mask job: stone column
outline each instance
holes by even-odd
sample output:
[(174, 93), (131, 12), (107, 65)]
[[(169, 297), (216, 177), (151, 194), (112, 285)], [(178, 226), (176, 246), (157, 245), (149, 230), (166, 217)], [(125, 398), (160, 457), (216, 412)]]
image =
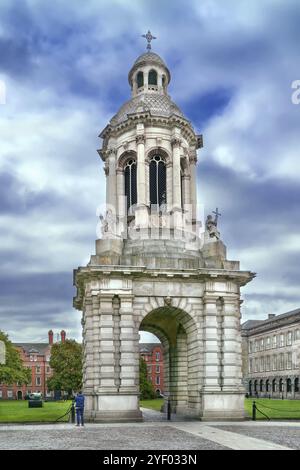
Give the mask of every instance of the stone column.
[(218, 322), (218, 312), (217, 301), (218, 297), (210, 293), (206, 293), (203, 298), (204, 306), (204, 344), (205, 342), (204, 351), (204, 386), (203, 388), (204, 392), (220, 392), (219, 375), (219, 365)]
[(113, 307), (113, 294), (107, 293), (99, 295), (100, 305), (99, 328), (99, 344), (100, 348), (99, 355), (99, 375), (100, 379), (99, 388), (99, 392), (101, 395), (105, 395), (110, 392), (115, 392), (116, 390), (114, 376), (114, 354), (115, 350), (114, 346), (114, 335), (113, 326), (114, 328), (113, 316), (114, 312)]
[[(86, 397), (85, 412), (86, 419), (90, 420), (92, 417), (96, 406), (95, 399), (98, 383), (97, 379), (98, 375), (97, 363), (97, 354), (99, 354), (99, 347), (97, 339), (94, 335), (97, 321), (96, 320), (98, 315), (96, 307), (97, 298), (93, 296), (87, 296), (84, 301), (82, 322), (83, 330), (83, 344), (84, 348), (83, 365), (83, 391)], [(96, 335), (98, 332), (96, 329)]]
[(181, 177), (180, 158), (180, 154), (181, 140), (178, 138), (173, 138), (171, 142), (172, 146), (173, 166), (173, 211), (179, 210), (181, 213)]
[(190, 163), (190, 173), (191, 177), (190, 182), (190, 202), (192, 206), (192, 217), (193, 223), (195, 223), (197, 218), (197, 181), (196, 172), (197, 156), (196, 152), (197, 151), (193, 152), (189, 159)]
[(119, 237), (120, 236), (127, 231), (127, 209), (125, 193), (124, 171), (120, 168), (116, 169), (116, 173), (117, 203), (117, 222), (118, 220), (117, 228)]
[(115, 215), (117, 210), (116, 187), (116, 157), (117, 153), (116, 149), (112, 148), (107, 151), (107, 164), (106, 168), (107, 178), (107, 193), (106, 198), (107, 204), (112, 210)]
[(137, 325), (135, 321), (133, 309), (133, 296), (130, 294), (122, 294), (120, 297), (120, 320), (119, 324), (120, 336), (120, 383), (119, 394), (120, 406), (123, 411), (124, 416), (135, 421), (142, 420), (142, 415), (139, 409), (139, 333)]
[(223, 297), (223, 310), (222, 314), (223, 318), (223, 336), (224, 338), (222, 352), (223, 386), (223, 391), (244, 391), (242, 383), (242, 342), (240, 330), (240, 322), (239, 297), (235, 295), (230, 297)]
[(148, 213), (146, 191), (146, 180), (145, 157), (145, 142), (144, 129), (142, 128), (137, 129), (138, 135), (136, 136), (137, 150), (137, 206), (135, 214), (135, 222), (137, 227), (143, 227), (148, 226)]

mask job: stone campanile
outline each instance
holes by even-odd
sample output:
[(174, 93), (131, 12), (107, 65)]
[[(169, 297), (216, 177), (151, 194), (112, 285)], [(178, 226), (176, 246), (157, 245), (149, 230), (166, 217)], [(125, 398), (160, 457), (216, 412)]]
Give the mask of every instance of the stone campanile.
[(148, 51), (137, 58), (129, 72), (128, 78), (131, 89), (131, 99), (124, 104), (101, 133), (102, 147), (98, 152), (103, 162), (106, 179), (106, 210), (100, 217), (101, 235), (96, 241), (96, 251), (87, 266), (78, 268), (74, 274), (77, 293), (73, 305), (82, 312), (84, 355), (84, 393), (86, 397), (86, 419), (92, 421), (137, 421), (143, 419), (139, 407), (139, 330), (152, 332), (161, 340), (164, 352), (165, 388), (173, 412), (203, 419), (242, 419), (244, 415), (242, 377), (240, 322), (240, 288), (252, 279), (254, 274), (239, 269), (239, 261), (227, 261), (226, 250), (217, 227), (218, 211), (204, 221), (197, 221), (197, 201), (196, 178), (197, 150), (202, 147), (202, 136), (196, 134), (192, 126), (167, 93), (171, 75), (163, 59), (148, 47)]

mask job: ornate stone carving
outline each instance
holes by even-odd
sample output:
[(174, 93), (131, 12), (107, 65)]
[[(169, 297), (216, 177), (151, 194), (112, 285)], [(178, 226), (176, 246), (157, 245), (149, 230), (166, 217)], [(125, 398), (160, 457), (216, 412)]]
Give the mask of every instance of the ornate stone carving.
[(145, 136), (143, 135), (137, 135), (136, 138), (136, 142), (139, 146), (139, 144), (144, 144), (145, 142)]
[(172, 298), (168, 296), (166, 297), (164, 297), (164, 305), (167, 306), (172, 306)]
[(116, 218), (111, 209), (106, 210), (105, 218), (102, 214), (100, 214), (99, 218), (101, 222), (101, 228), (102, 238), (112, 238), (116, 233)]
[(182, 143), (181, 139), (177, 138), (173, 138), (171, 141), (171, 144), (173, 148), (176, 147), (180, 147)]
[(219, 213), (217, 208), (215, 213), (214, 210), (213, 213), (215, 214), (215, 218), (214, 219), (212, 215), (208, 215), (206, 221), (206, 229), (208, 233), (210, 238), (216, 238), (218, 241), (220, 238), (220, 233), (217, 229), (218, 216), (222, 215)]

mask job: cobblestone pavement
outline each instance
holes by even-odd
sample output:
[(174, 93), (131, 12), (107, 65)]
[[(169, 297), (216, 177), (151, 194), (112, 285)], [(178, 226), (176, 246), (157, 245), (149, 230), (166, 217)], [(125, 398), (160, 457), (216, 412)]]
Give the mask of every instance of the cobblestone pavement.
[(120, 426), (87, 424), (84, 428), (78, 428), (73, 425), (4, 426), (0, 426), (0, 449), (55, 449), (59, 450), (66, 449), (82, 449), (105, 450), (113, 450), (117, 449), (124, 450), (172, 450), (226, 450), (226, 447), (205, 439), (195, 436), (189, 434), (171, 427), (162, 425), (158, 426), (146, 424)]
[(238, 425), (230, 426), (232, 425), (213, 426), (217, 428), (246, 436), (247, 436), (256, 438), (282, 445), (290, 448), (300, 450), (300, 427), (293, 426), (293, 423), (290, 423), (290, 426), (280, 426), (278, 422), (275, 426), (264, 426), (264, 424), (248, 426)]

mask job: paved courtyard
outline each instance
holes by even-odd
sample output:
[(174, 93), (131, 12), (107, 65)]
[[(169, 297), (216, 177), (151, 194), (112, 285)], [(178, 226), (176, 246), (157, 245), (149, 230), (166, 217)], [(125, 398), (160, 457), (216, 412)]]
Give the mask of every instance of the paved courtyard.
[(240, 450), (279, 450), (300, 449), (300, 422), (254, 422), (250, 421), (235, 423), (207, 423), (196, 421), (165, 421), (160, 413), (143, 411), (147, 421), (143, 423), (125, 424), (88, 424), (83, 428), (78, 428), (71, 424), (25, 425), (0, 425), (0, 449), (60, 449), (127, 450), (225, 450), (231, 449)]

